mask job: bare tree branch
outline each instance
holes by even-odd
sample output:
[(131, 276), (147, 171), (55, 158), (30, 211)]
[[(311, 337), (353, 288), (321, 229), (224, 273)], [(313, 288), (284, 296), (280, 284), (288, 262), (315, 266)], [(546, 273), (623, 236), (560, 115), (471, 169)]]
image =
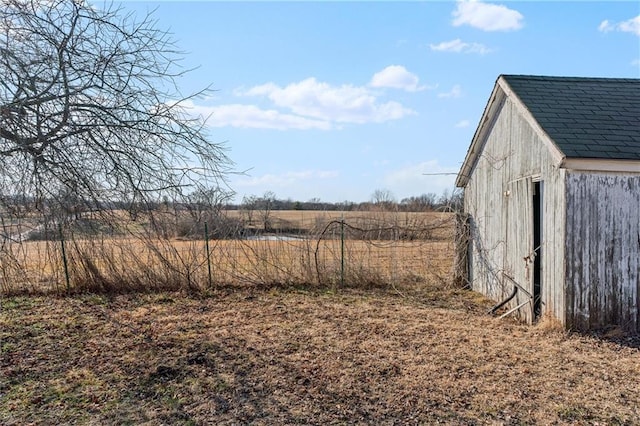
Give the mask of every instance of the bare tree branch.
[(178, 66), (182, 55), (167, 32), (160, 30), (149, 14), (140, 20), (116, 7), (97, 9), (80, 0), (0, 0), (0, 194), (15, 194), (61, 202), (57, 197), (61, 192), (70, 191), (84, 203), (98, 205), (115, 200), (157, 200), (164, 196), (175, 199), (193, 192), (222, 185), (231, 165), (223, 145), (211, 142), (203, 121), (189, 116), (182, 106), (184, 101), (207, 93), (209, 88), (189, 96), (180, 95), (177, 82), (187, 72)]

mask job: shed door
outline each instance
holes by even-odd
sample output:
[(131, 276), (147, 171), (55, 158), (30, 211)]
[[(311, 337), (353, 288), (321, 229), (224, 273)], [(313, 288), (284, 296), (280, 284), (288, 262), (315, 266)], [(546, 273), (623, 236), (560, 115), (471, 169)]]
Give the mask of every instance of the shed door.
[(542, 312), (542, 277), (543, 235), (542, 231), (543, 227), (543, 197), (544, 187), (542, 181), (533, 181), (533, 223), (532, 227), (533, 231), (533, 249), (535, 256), (533, 263), (533, 314), (535, 320), (540, 319)]
[[(504, 271), (519, 287), (518, 295), (516, 303), (519, 305), (532, 299), (533, 292), (535, 254), (534, 249), (534, 240), (533, 183), (531, 178), (524, 178), (510, 183), (507, 194), (507, 208), (506, 239)], [(528, 303), (519, 310), (521, 315), (528, 321), (532, 321), (536, 318), (533, 313), (533, 303)], [(507, 278), (504, 285), (510, 289), (513, 282)]]

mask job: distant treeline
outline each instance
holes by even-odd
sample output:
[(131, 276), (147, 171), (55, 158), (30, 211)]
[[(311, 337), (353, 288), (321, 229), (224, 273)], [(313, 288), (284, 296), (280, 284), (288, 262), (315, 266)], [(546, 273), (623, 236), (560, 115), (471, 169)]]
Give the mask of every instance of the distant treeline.
[(391, 192), (384, 190), (376, 190), (372, 196), (370, 201), (360, 202), (345, 201), (339, 202), (328, 202), (315, 198), (305, 201), (298, 201), (290, 199), (280, 199), (273, 192), (268, 192), (261, 196), (245, 196), (240, 204), (228, 203), (222, 208), (229, 210), (290, 210), (313, 211), (363, 211), (378, 210), (412, 212), (445, 211), (451, 211), (458, 210), (462, 205), (462, 192), (456, 191), (452, 192), (446, 191), (439, 196), (433, 193), (428, 193), (417, 196), (408, 197), (397, 201)]
[(53, 199), (37, 199), (27, 196), (8, 196), (0, 194), (0, 216), (21, 217), (30, 212), (38, 212), (44, 216), (65, 217), (79, 219), (84, 212), (108, 212), (116, 210), (125, 210), (135, 219), (137, 213), (169, 210), (180, 211), (192, 211), (199, 213), (215, 210), (274, 211), (288, 210), (307, 211), (390, 211), (407, 212), (458, 211), (462, 206), (462, 192), (445, 192), (439, 196), (431, 193), (408, 197), (397, 201), (389, 190), (378, 190), (373, 193), (370, 201), (360, 202), (345, 201), (339, 202), (328, 202), (315, 198), (305, 201), (278, 198), (271, 190), (261, 196), (253, 195), (244, 197), (240, 203), (231, 202), (234, 194), (216, 189), (211, 190), (193, 193), (178, 201), (163, 197), (157, 201), (149, 200), (142, 202), (131, 200), (124, 201), (84, 200), (68, 195)]

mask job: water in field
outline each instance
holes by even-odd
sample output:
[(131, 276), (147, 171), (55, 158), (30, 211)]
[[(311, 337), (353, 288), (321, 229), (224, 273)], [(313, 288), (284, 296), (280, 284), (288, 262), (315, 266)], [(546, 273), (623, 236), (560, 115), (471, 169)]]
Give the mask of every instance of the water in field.
[(248, 236), (244, 238), (244, 240), (253, 241), (294, 241), (305, 240), (309, 238), (305, 237), (290, 235), (251, 235), (253, 236)]

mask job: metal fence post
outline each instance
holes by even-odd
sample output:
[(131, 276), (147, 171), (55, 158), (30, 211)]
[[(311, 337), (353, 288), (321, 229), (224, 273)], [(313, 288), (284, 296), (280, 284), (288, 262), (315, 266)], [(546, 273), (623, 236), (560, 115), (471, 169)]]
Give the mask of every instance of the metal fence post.
[(344, 215), (341, 219), (341, 273), (341, 288), (344, 288), (345, 262), (345, 257), (344, 253), (345, 251), (344, 242), (345, 244), (344, 237), (344, 226), (345, 224), (344, 219)]
[(66, 254), (64, 237), (62, 224), (60, 222), (59, 227), (59, 233), (61, 245), (61, 250), (63, 262), (64, 271), (65, 275), (67, 292), (70, 292), (70, 280), (68, 266), (68, 262)]
[(211, 267), (210, 250), (209, 241), (208, 226), (207, 222), (204, 223), (205, 243), (207, 260), (208, 274), (208, 280), (209, 288), (213, 287), (212, 286), (212, 276)]

